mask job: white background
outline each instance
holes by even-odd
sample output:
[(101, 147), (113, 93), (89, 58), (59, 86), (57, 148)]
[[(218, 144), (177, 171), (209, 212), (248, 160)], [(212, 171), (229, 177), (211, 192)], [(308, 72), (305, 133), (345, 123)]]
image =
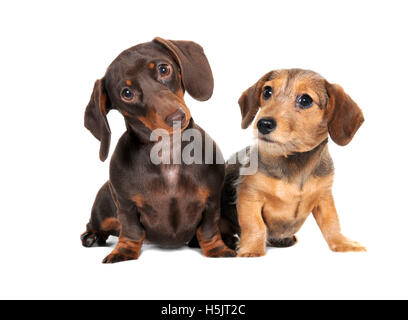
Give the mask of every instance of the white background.
[[(407, 94), (408, 52), (406, 33), (408, 29), (406, 1), (145, 1), (52, 1), (0, 2), (1, 165), (0, 244), (0, 298), (59, 298), (206, 299), (361, 298), (408, 298), (407, 201)], [(108, 65), (122, 50), (139, 43), (149, 41), (156, 36), (179, 40), (193, 40), (204, 47), (215, 77), (215, 90), (212, 99), (206, 102), (198, 102), (186, 95), (186, 101), (196, 121), (217, 141), (226, 157), (252, 142), (252, 132), (240, 130), (240, 115), (237, 100), (242, 92), (271, 69), (298, 67), (315, 70), (332, 82), (340, 83), (364, 111), (366, 121), (349, 146), (339, 147), (330, 141), (330, 149), (336, 168), (334, 195), (345, 235), (367, 246), (368, 253), (341, 254), (330, 252), (312, 216), (299, 233), (299, 244), (289, 249), (269, 249), (266, 257), (257, 259), (206, 259), (195, 249), (166, 250), (145, 246), (140, 260), (112, 265), (100, 264), (113, 247), (84, 249), (78, 237), (84, 231), (96, 192), (108, 177), (108, 161), (102, 164), (98, 158), (99, 143), (83, 126), (83, 114), (95, 80), (102, 77)], [(113, 133), (112, 147), (124, 131), (123, 118), (116, 112), (110, 112), (109, 119)]]

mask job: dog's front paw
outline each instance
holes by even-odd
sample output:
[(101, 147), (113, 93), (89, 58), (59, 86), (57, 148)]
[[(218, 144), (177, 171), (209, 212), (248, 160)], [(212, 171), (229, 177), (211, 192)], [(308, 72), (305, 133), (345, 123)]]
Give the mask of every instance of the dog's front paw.
[(234, 250), (230, 249), (226, 246), (219, 246), (221, 247), (216, 247), (205, 252), (205, 256), (207, 257), (214, 258), (219, 258), (236, 257), (236, 253)]
[(241, 248), (238, 252), (238, 257), (261, 257), (266, 255), (266, 253), (265, 249), (261, 250), (263, 249), (249, 250)]
[(329, 246), (332, 251), (337, 252), (367, 252), (366, 248), (357, 242), (349, 239), (343, 236), (334, 239), (329, 242)]
[(236, 255), (235, 251), (227, 247), (223, 241), (221, 236), (218, 232), (213, 236), (208, 238), (204, 237), (202, 233), (200, 227), (197, 232), (197, 238), (203, 254), (206, 257), (216, 258), (227, 257), (235, 257)]
[(115, 263), (124, 261), (135, 260), (139, 258), (143, 241), (144, 240), (135, 241), (125, 238), (119, 238), (119, 241), (116, 247), (103, 261), (103, 263)]
[(134, 260), (138, 259), (138, 255), (137, 257), (128, 255), (125, 255), (118, 252), (113, 252), (107, 256), (103, 261), (104, 264), (111, 264), (125, 261)]

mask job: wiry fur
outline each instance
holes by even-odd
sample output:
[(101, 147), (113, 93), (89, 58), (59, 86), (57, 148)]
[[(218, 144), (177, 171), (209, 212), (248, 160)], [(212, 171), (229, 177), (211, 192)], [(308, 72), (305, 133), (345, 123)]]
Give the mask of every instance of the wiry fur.
[[(240, 176), (241, 164), (227, 165), (222, 205), (221, 230), (225, 242), (234, 249), (239, 248), (238, 255), (244, 257), (253, 257), (265, 255), (265, 244), (280, 247), (293, 245), (298, 241), (294, 235), (302, 226), (308, 215), (312, 212), (330, 248), (335, 251), (364, 251), (364, 247), (344, 237), (341, 233), (337, 214), (331, 192), (334, 172), (334, 166), (328, 150), (328, 135), (339, 145), (348, 144), (364, 120), (360, 107), (337, 85), (332, 85), (319, 75), (311, 71), (297, 69), (273, 71), (267, 74), (243, 93), (239, 101), (242, 117), (242, 127), (246, 129), (255, 118), (254, 131), (258, 146), (250, 150), (259, 150), (258, 159), (258, 172), (248, 176)], [(256, 123), (263, 118), (274, 119), (277, 125), (270, 133), (263, 133), (257, 130)], [(314, 100), (310, 108), (302, 108), (297, 105), (297, 98), (306, 93)], [(264, 98), (261, 93), (266, 86), (272, 87), (272, 97)], [(239, 243), (235, 240), (235, 236), (239, 236)]]

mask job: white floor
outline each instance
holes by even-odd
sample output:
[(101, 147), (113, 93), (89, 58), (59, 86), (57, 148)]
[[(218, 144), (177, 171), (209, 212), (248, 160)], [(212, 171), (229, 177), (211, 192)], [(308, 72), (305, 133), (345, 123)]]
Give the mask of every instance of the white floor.
[[(396, 246), (402, 238), (384, 239), (371, 242), (366, 239), (359, 238), (368, 248), (368, 254), (337, 254), (329, 251), (312, 219), (310, 219), (299, 234), (299, 242), (295, 247), (284, 249), (269, 249), (266, 257), (255, 259), (212, 259), (204, 258), (199, 251), (187, 248), (176, 250), (160, 250), (151, 245), (144, 246), (142, 255), (139, 260), (111, 265), (104, 265), (100, 262), (110, 251), (112, 247), (86, 249), (80, 246), (77, 234), (69, 236), (67, 232), (57, 232), (51, 230), (35, 239), (25, 239), (23, 234), (14, 236), (3, 252), (0, 279), (0, 298), (46, 298), (57, 299), (61, 298), (146, 299), (321, 299), (388, 298), (408, 298), (406, 272), (408, 265), (403, 246)], [(112, 238), (109, 244), (114, 245), (116, 239)]]

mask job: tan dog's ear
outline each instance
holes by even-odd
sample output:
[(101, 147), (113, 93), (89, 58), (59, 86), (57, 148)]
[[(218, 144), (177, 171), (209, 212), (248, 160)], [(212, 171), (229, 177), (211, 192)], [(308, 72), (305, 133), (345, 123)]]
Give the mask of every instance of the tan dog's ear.
[(337, 144), (343, 146), (348, 144), (352, 139), (357, 131), (364, 121), (363, 113), (356, 103), (352, 100), (350, 96), (345, 93), (342, 87), (336, 84), (331, 84), (327, 82), (326, 86), (329, 97), (328, 108), (329, 119), (328, 126), (329, 133), (333, 141)]
[(191, 96), (197, 100), (203, 101), (207, 100), (212, 96), (214, 85), (213, 75), (208, 61), (201, 46), (196, 43), (189, 41), (181, 41), (167, 40), (157, 37), (153, 40), (164, 46), (178, 63), (181, 71), (182, 80), (184, 87)]
[(241, 127), (245, 130), (251, 124), (257, 113), (260, 106), (259, 99), (259, 88), (261, 87), (260, 80), (252, 86), (242, 93), (242, 94), (238, 101), (241, 111), (242, 118)]
[(101, 142), (99, 156), (101, 161), (105, 161), (108, 156), (110, 143), (111, 133), (109, 125), (106, 116), (110, 109), (110, 103), (107, 96), (104, 86), (104, 80), (100, 79), (95, 81), (93, 92), (87, 107), (86, 107), (84, 123), (85, 127)]

